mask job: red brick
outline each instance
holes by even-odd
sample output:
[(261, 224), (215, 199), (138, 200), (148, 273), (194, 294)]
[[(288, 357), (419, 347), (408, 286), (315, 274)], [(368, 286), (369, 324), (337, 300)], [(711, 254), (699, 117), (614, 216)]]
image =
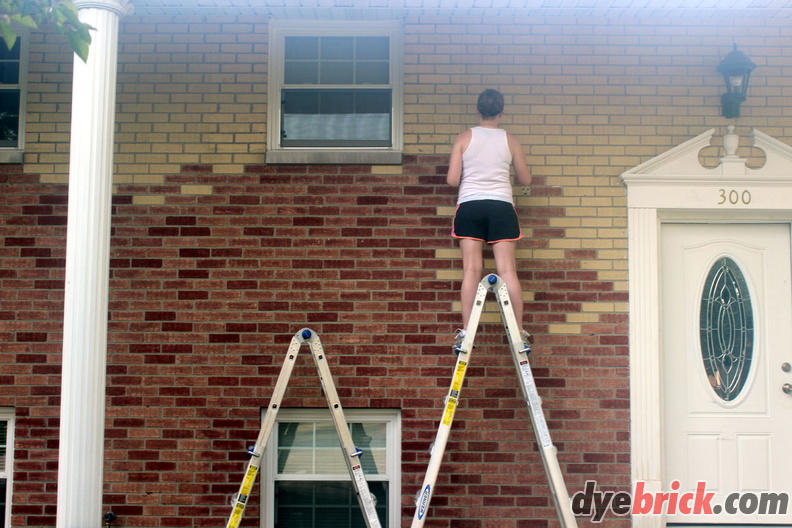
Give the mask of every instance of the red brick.
[[(256, 431), (294, 333), (307, 326), (320, 334), (344, 407), (403, 409), (403, 473), (405, 502), (419, 486), (450, 382), (454, 358), (447, 347), (461, 318), (450, 309), (458, 299), (459, 281), (437, 280), (438, 271), (462, 269), (457, 259), (438, 259), (438, 250), (457, 247), (448, 234), (451, 218), (436, 216), (437, 207), (453, 207), (455, 193), (444, 184), (446, 156), (408, 155), (401, 175), (372, 174), (371, 166), (250, 165), (238, 174), (215, 174), (215, 167), (200, 163), (183, 165), (180, 174), (167, 175), (166, 185), (121, 185), (114, 201), (108, 379), (108, 505), (130, 525), (169, 526), (217, 525), (225, 514), (226, 496), (237, 491), (245, 460), (244, 448)], [(581, 269), (581, 260), (597, 257), (591, 250), (570, 250), (558, 261), (525, 259), (518, 264), (523, 286), (535, 296), (525, 307), (531, 330), (537, 333), (535, 374), (566, 475), (582, 480), (591, 474), (619, 485), (629, 485), (627, 314), (601, 314), (597, 322), (586, 326), (587, 335), (548, 335), (547, 324), (562, 323), (585, 302), (627, 299), (594, 271)], [(65, 231), (59, 221), (65, 213), (66, 186), (17, 189), (16, 212), (0, 209), (0, 227), (16, 226), (9, 232), (0, 231), (3, 275), (0, 322), (24, 325), (0, 335), (0, 404), (18, 409), (15, 495), (27, 502), (39, 501), (54, 509), (54, 463), (31, 466), (39, 450), (57, 450), (59, 376)], [(529, 528), (549, 526), (554, 512), (546, 490), (531, 483), (545, 479), (500, 325), (487, 323), (479, 330), (479, 345), (464, 388), (431, 516), (436, 525), (466, 528)], [(309, 354), (303, 349), (283, 404), (323, 408), (327, 404)], [(519, 247), (539, 249), (567, 232), (549, 227), (548, 219), (565, 214), (561, 208), (538, 206), (521, 211), (534, 236)], [(52, 526), (55, 512), (14, 507), (18, 525)], [(180, 185), (199, 182), (214, 186), (211, 196), (180, 195)], [(165, 195), (164, 205), (135, 205), (133, 195)], [(558, 196), (561, 191), (547, 188), (543, 196)], [(503, 469), (484, 467), (488, 458)]]

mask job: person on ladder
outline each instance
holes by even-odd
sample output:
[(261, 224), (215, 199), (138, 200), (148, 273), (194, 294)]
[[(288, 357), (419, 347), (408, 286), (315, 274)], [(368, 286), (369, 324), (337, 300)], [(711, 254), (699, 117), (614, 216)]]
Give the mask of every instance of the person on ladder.
[[(491, 245), (496, 264), (497, 272), (506, 284), (509, 296), (513, 301), (513, 308), (518, 324), (523, 325), (522, 288), (517, 274), (515, 253), (517, 241), (523, 237), (513, 200), (510, 166), (514, 168), (517, 184), (524, 186), (530, 185), (532, 179), (520, 141), (499, 126), (504, 108), (504, 96), (495, 89), (486, 89), (478, 96), (477, 107), (480, 124), (459, 134), (452, 145), (446, 182), (453, 187), (459, 187), (456, 212), (453, 221), (452, 236), (458, 239), (462, 255), (463, 273), (461, 296), (463, 328), (456, 331), (453, 349), (459, 347), (463, 341), (477, 290), (483, 271), (483, 249), (485, 243)], [(532, 340), (525, 330), (520, 329), (526, 344)]]

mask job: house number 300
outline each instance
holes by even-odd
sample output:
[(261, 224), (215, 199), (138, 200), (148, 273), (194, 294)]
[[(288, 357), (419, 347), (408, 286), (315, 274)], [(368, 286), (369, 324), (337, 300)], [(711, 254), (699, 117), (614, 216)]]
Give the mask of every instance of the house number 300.
[(719, 189), (719, 198), (718, 205), (730, 204), (733, 205), (742, 204), (747, 205), (751, 203), (751, 193), (747, 190), (740, 191), (732, 189)]

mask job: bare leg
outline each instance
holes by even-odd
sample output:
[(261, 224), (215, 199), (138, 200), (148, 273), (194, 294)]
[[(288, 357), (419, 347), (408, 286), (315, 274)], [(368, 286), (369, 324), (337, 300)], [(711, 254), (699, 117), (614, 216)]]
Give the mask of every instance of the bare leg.
[(492, 247), (498, 274), (505, 282), (509, 296), (512, 302), (513, 310), (519, 326), (518, 330), (521, 330), (523, 325), (523, 301), (521, 285), (517, 274), (515, 253), (516, 247), (516, 242), (512, 241), (504, 241), (493, 244)]
[(463, 269), (463, 277), (461, 289), (461, 296), (463, 328), (467, 328), (468, 323), (473, 306), (479, 283), (481, 279), (483, 271), (483, 241), (468, 239), (460, 239), (460, 248), (462, 253)]

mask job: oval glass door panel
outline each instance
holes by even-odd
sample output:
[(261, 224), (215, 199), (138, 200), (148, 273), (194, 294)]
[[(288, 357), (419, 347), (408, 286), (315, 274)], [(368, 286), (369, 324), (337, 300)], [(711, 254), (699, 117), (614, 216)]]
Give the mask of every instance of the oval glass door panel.
[(736, 262), (726, 256), (718, 260), (709, 271), (702, 294), (700, 310), (700, 335), (702, 358), (708, 381), (719, 398), (727, 402), (735, 400), (744, 388), (749, 377), (752, 363), (754, 343), (753, 308), (745, 277)]

